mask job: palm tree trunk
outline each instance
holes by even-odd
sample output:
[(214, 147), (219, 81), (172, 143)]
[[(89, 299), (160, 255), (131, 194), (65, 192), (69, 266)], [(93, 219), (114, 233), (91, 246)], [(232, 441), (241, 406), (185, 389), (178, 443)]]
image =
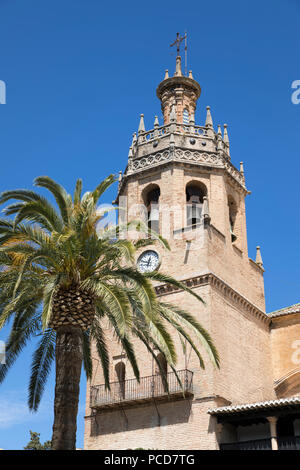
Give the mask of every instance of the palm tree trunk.
[(79, 391), (80, 379), (83, 356), (83, 337), (81, 328), (74, 326), (62, 326), (57, 329), (56, 346), (56, 379), (54, 409), (54, 419), (52, 441), (52, 450), (76, 450), (76, 444), (77, 416), (78, 411)]

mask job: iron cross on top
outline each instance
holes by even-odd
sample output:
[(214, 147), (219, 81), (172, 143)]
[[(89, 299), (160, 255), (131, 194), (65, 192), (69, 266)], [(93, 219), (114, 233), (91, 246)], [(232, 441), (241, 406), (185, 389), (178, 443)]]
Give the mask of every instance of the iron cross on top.
[(177, 56), (181, 55), (180, 54), (180, 43), (185, 39), (186, 39), (187, 34), (185, 32), (185, 35), (181, 37), (180, 38), (180, 33), (177, 33), (177, 35), (176, 40), (169, 46), (171, 47), (175, 45), (176, 43), (177, 47)]

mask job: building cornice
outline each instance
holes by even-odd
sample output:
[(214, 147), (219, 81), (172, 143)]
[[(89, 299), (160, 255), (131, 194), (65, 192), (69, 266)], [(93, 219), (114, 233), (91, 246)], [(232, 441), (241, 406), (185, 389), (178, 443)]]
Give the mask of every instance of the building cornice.
[(296, 397), (265, 401), (261, 402), (250, 403), (228, 406), (220, 407), (208, 410), (207, 413), (211, 415), (217, 415), (215, 416), (224, 415), (230, 415), (240, 413), (248, 412), (252, 412), (258, 410), (275, 409), (288, 407), (295, 406), (300, 407), (300, 397), (296, 395)]
[(133, 158), (129, 160), (127, 169), (119, 185), (116, 201), (121, 193), (128, 178), (137, 174), (171, 164), (175, 164), (180, 165), (185, 164), (210, 169), (221, 170), (225, 171), (231, 182), (239, 188), (246, 195), (248, 191), (245, 185), (243, 177), (233, 164), (216, 152), (203, 152), (196, 150), (186, 150), (179, 148), (172, 149), (168, 149), (137, 158)]
[[(190, 288), (194, 288), (205, 285), (210, 285), (222, 292), (225, 297), (241, 309), (264, 323), (264, 324), (269, 325), (271, 321), (268, 315), (239, 293), (233, 289), (224, 281), (212, 273), (209, 273), (189, 278), (180, 281)], [(155, 287), (157, 296), (160, 296), (182, 291), (178, 288), (169, 284), (163, 284)]]

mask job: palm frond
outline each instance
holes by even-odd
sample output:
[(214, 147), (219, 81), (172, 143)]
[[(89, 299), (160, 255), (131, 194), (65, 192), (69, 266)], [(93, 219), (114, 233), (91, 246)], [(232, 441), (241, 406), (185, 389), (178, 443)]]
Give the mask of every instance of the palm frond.
[(216, 367), (220, 368), (220, 358), (217, 350), (210, 335), (195, 318), (194, 316), (174, 305), (162, 302), (162, 306), (166, 308), (169, 314), (178, 321), (182, 323), (186, 327), (192, 330), (196, 335), (207, 352), (212, 362)]
[(31, 369), (31, 373), (29, 385), (29, 390), (28, 405), (30, 410), (37, 411), (45, 386), (48, 376), (50, 372), (52, 363), (55, 357), (55, 338), (56, 336), (54, 331), (48, 328), (44, 333), (35, 352), (34, 351)]
[(91, 350), (90, 333), (89, 331), (84, 331), (83, 334), (83, 364), (87, 379), (90, 380), (92, 377), (93, 370), (93, 366), (91, 354)]
[(34, 183), (36, 186), (43, 187), (49, 190), (54, 196), (61, 213), (61, 217), (66, 225), (68, 224), (69, 220), (68, 202), (67, 201), (68, 195), (64, 188), (59, 184), (47, 176), (40, 176), (35, 179)]
[[(109, 384), (109, 356), (105, 339), (105, 336), (99, 320), (97, 315), (91, 327), (91, 337), (94, 339), (99, 358), (102, 366), (102, 370), (105, 383), (105, 387), (109, 389), (110, 385)], [(102, 313), (101, 308), (96, 308), (96, 312), (98, 315)]]
[(76, 183), (76, 185), (74, 195), (74, 206), (75, 206), (79, 205), (81, 200), (82, 184), (82, 180), (80, 179), (78, 179)]
[(117, 177), (116, 179), (115, 175), (111, 174), (100, 183), (93, 192), (92, 195), (94, 203), (95, 204), (97, 204), (98, 201), (101, 196), (113, 183), (117, 181)]
[(170, 276), (166, 274), (161, 273), (157, 271), (153, 271), (155, 272), (144, 273), (145, 277), (151, 279), (151, 280), (160, 281), (171, 285), (181, 290), (183, 290), (187, 292), (193, 296), (198, 300), (204, 304), (205, 304), (204, 300), (192, 289), (188, 287), (185, 283), (177, 280)]
[(0, 384), (3, 382), (9, 370), (13, 365), (18, 357), (34, 334), (40, 329), (40, 321), (39, 316), (36, 312), (36, 305), (31, 305), (27, 310), (16, 315), (12, 326), (8, 340), (6, 341), (5, 364), (0, 365)]

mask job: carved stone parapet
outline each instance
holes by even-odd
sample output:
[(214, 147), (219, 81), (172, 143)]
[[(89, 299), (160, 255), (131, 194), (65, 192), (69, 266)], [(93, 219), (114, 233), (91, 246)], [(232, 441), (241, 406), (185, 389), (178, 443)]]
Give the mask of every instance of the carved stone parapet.
[(164, 164), (168, 162), (180, 162), (203, 166), (221, 168), (225, 169), (227, 173), (238, 185), (242, 187), (244, 191), (247, 191), (244, 182), (244, 177), (228, 160), (218, 153), (201, 151), (199, 150), (191, 150), (175, 147), (173, 152), (168, 149), (153, 153), (137, 158), (130, 159), (128, 166), (127, 175), (129, 175)]

